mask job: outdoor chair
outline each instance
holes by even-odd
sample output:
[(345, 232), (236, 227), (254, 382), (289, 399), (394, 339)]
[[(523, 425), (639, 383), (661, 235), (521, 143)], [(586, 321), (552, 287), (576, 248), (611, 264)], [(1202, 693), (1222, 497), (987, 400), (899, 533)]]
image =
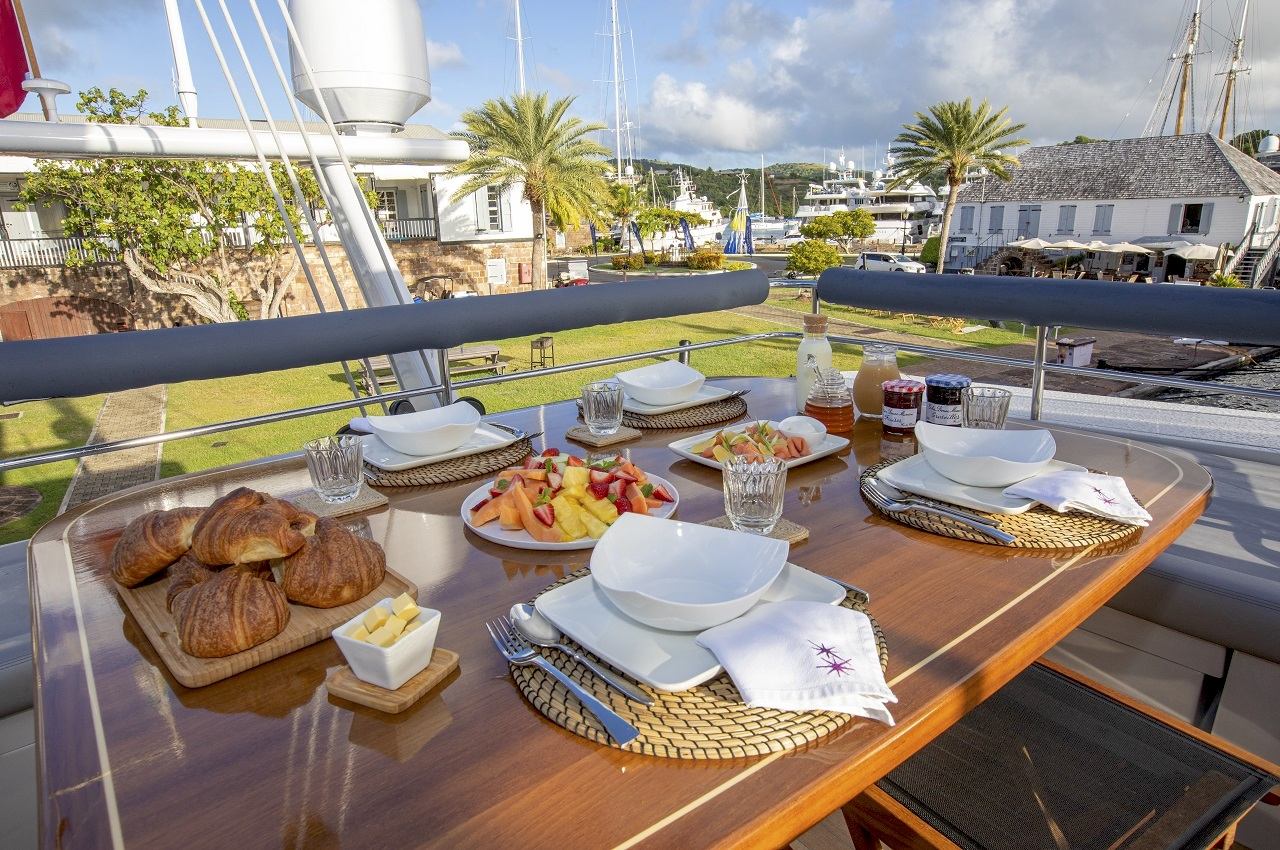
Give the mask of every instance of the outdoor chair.
[(893, 850), (924, 848), (963, 848), (967, 850), (1036, 847), (1106, 848), (1111, 847), (1230, 848), (1238, 822), (1260, 801), (1275, 805), (1278, 779), (1263, 768), (1265, 764), (1198, 730), (1097, 685), (1056, 664), (1034, 664), (842, 809), (857, 850), (872, 850), (882, 842)]

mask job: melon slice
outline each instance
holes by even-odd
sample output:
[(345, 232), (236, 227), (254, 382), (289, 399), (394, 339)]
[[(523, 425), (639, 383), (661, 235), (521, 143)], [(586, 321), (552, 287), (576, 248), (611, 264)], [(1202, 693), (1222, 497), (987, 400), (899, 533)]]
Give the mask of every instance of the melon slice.
[(631, 506), (631, 511), (638, 514), (649, 514), (649, 508), (645, 498), (636, 483), (630, 483), (625, 491), (625, 495)]
[(537, 541), (555, 543), (562, 542), (562, 536), (555, 528), (546, 526), (533, 515), (533, 504), (526, 492), (520, 488), (513, 488), (512, 497), (518, 510), (520, 519), (526, 532)]

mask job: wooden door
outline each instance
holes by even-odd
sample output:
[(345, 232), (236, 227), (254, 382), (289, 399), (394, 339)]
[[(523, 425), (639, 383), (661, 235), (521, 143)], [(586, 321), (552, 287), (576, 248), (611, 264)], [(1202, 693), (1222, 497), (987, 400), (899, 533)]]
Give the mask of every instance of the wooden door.
[(33, 336), (31, 324), (25, 312), (0, 312), (0, 341), (31, 340)]

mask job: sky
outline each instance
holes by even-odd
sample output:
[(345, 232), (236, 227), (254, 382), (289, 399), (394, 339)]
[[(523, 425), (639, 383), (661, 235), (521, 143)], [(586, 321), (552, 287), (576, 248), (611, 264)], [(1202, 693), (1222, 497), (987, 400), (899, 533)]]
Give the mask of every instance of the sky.
[[(770, 162), (830, 160), (841, 147), (852, 160), (872, 164), (913, 114), (935, 102), (970, 97), (1006, 107), (1034, 144), (1053, 143), (1082, 134), (1109, 139), (1142, 135), (1170, 67), (1169, 58), (1194, 0), (845, 0), (621, 0), (628, 114), (636, 129), (636, 155), (722, 168)], [(75, 92), (95, 85), (150, 92), (155, 106), (174, 103), (172, 61), (162, 0), (26, 0), (26, 9), (43, 75), (69, 83)], [(516, 89), (512, 0), (420, 0), (428, 43), (434, 99), (411, 120), (451, 130), (462, 111)], [(592, 122), (610, 119), (607, 0), (522, 0), (528, 87), (576, 97), (574, 113)], [(1280, 129), (1280, 2), (1253, 0), (1245, 33), (1247, 74), (1241, 76), (1237, 129)], [(1195, 96), (1196, 128), (1205, 129), (1223, 87), (1221, 72), (1243, 0), (1205, 0)], [(235, 108), (192, 0), (179, 0), (203, 116), (235, 117)], [(270, 68), (246, 0), (225, 0), (261, 75)], [(284, 28), (274, 0), (259, 0), (277, 48), (285, 48)], [(203, 0), (227, 51), (232, 51), (216, 0)], [(270, 107), (274, 115), (287, 115), (283, 92), (275, 84)], [(61, 108), (71, 112), (75, 101), (64, 97)]]

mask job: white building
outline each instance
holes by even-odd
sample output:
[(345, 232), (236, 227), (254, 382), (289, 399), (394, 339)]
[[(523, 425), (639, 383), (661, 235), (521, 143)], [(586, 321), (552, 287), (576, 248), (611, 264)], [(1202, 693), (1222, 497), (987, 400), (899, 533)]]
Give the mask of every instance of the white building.
[[(1280, 233), (1280, 176), (1244, 153), (1206, 133), (1033, 147), (1018, 155), (1022, 165), (1012, 171), (1008, 182), (985, 175), (963, 186), (951, 223), (946, 261), (947, 269), (972, 268), (1015, 239), (1038, 237), (1047, 241), (1062, 240), (1149, 243), (1177, 240), (1227, 248), (1242, 255), (1241, 270), (1252, 271), (1248, 264), (1261, 258)], [(1111, 255), (1110, 262), (1124, 272), (1164, 258), (1129, 255)]]

